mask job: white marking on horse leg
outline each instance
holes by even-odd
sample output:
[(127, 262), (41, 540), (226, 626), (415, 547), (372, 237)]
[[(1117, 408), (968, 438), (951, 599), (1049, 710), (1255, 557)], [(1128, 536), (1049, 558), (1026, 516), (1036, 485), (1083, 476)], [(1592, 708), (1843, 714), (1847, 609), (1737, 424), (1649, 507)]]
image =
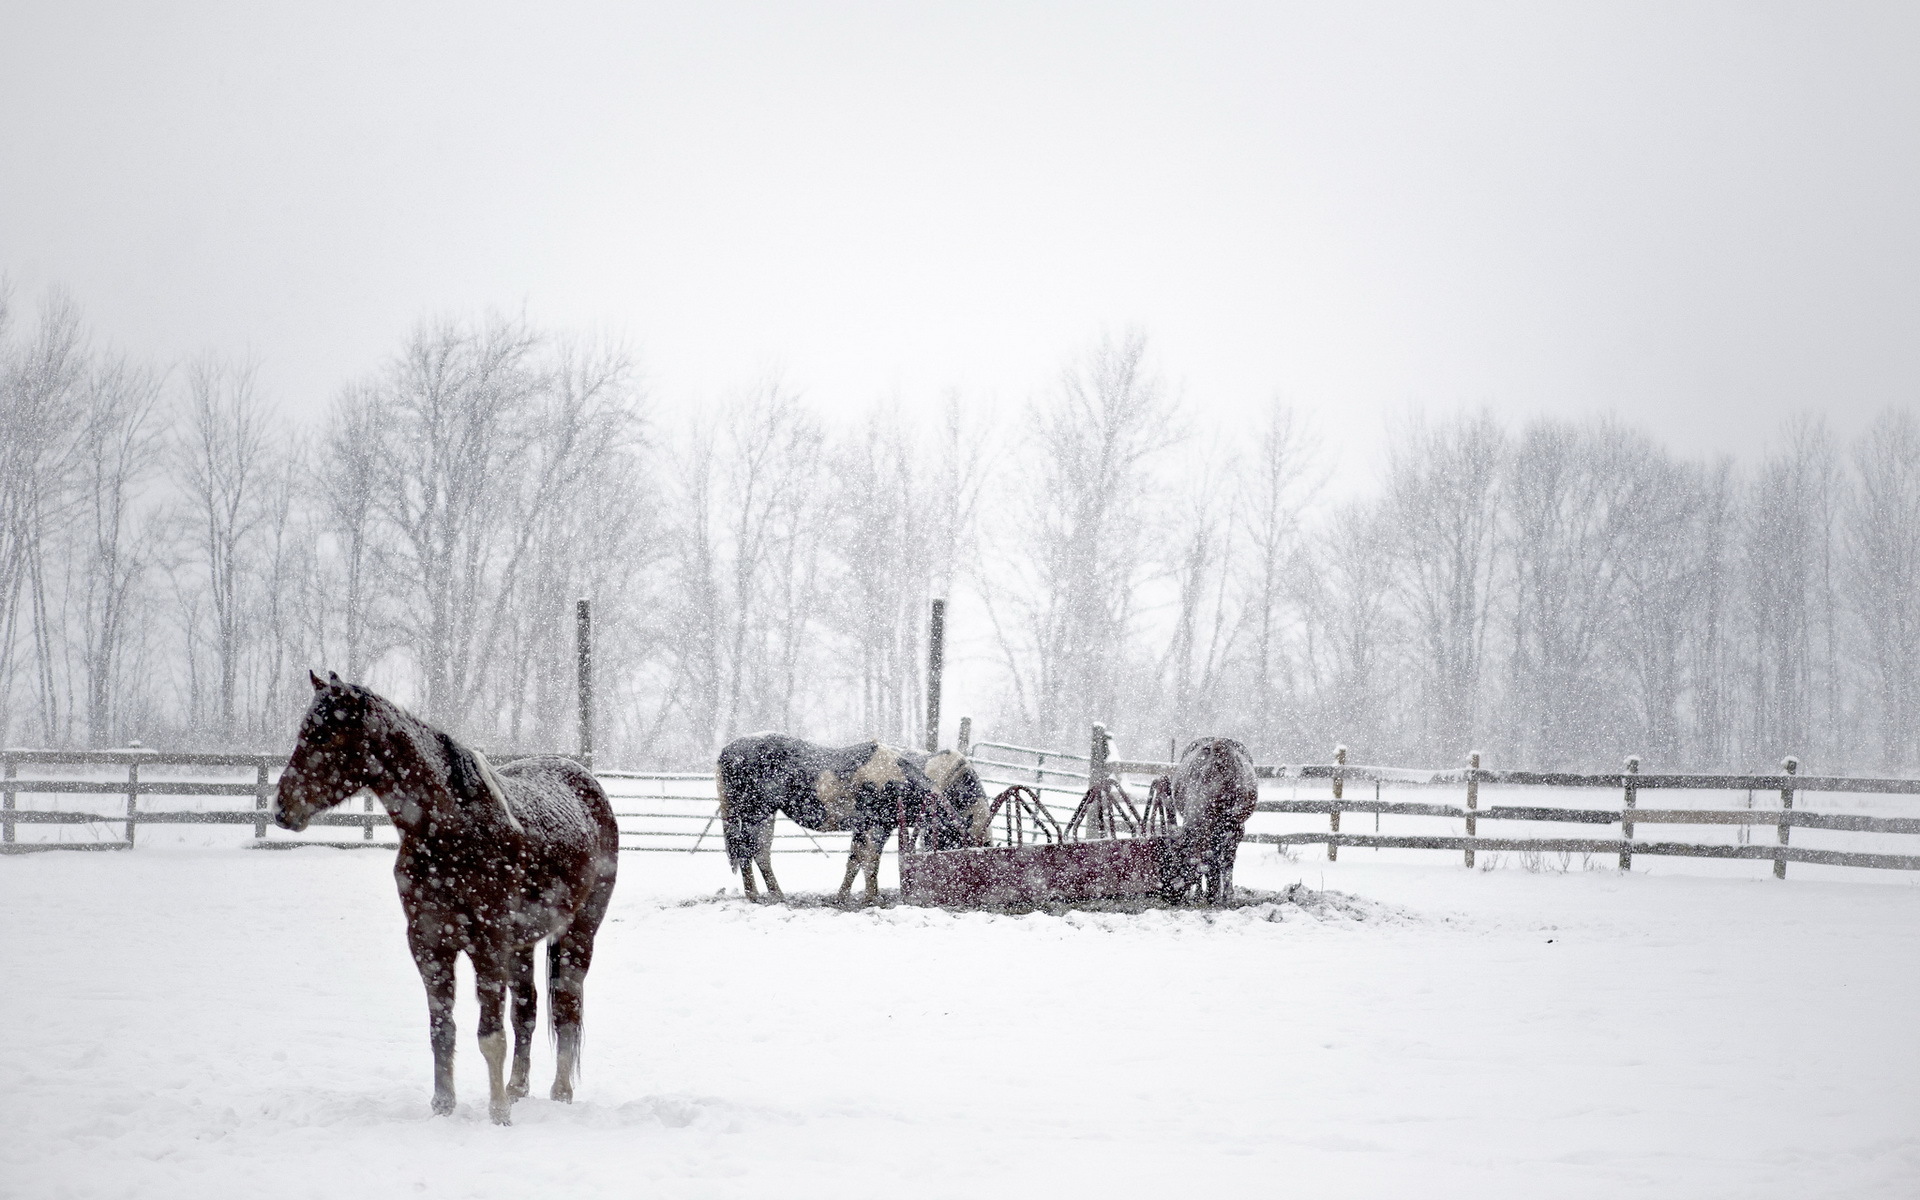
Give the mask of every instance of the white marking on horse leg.
[(506, 1125), (510, 1124), (511, 1099), (507, 1091), (505, 1080), (505, 1063), (507, 1051), (507, 1037), (502, 1031), (482, 1036), (478, 1040), (480, 1049), (487, 1063), (490, 1089), (489, 1115), (495, 1124)]
[(575, 1026), (557, 1031), (557, 1062), (555, 1079), (549, 1097), (558, 1102), (571, 1103), (573, 1099), (572, 1082), (575, 1076), (580, 1034), (579, 1028)]

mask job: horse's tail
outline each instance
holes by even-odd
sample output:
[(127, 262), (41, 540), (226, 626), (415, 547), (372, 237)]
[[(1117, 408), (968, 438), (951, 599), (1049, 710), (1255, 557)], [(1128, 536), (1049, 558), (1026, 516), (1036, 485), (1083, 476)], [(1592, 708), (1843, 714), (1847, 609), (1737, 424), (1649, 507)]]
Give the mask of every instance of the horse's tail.
[(733, 795), (728, 781), (730, 764), (724, 752), (717, 766), (716, 777), (719, 817), (722, 824), (724, 841), (730, 868), (737, 872), (744, 868), (752, 859), (755, 848), (753, 833), (740, 810), (738, 798)]

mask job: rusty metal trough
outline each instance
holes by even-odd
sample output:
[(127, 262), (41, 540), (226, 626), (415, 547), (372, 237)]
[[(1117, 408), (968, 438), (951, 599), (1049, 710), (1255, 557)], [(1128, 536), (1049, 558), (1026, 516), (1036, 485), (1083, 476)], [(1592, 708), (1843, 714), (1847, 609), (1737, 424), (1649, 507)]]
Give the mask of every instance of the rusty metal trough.
[(1118, 782), (1108, 777), (1092, 785), (1064, 829), (1049, 813), (1032, 787), (1010, 786), (993, 801), (988, 829), (998, 826), (1005, 845), (935, 851), (912, 832), (932, 825), (925, 820), (910, 824), (904, 805), (900, 814), (900, 895), (906, 903), (959, 907), (973, 907), (1169, 897), (1177, 894), (1181, 872), (1170, 814), (1160, 780), (1144, 814), (1137, 810)]

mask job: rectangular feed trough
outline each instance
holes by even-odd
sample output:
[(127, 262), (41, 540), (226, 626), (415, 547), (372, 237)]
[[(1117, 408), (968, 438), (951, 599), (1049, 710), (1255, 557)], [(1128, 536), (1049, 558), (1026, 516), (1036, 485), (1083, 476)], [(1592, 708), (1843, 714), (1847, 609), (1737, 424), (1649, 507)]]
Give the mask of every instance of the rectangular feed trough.
[(901, 898), (908, 903), (967, 907), (976, 906), (1139, 898), (1162, 894), (1172, 874), (1172, 838), (1158, 836), (901, 854)]

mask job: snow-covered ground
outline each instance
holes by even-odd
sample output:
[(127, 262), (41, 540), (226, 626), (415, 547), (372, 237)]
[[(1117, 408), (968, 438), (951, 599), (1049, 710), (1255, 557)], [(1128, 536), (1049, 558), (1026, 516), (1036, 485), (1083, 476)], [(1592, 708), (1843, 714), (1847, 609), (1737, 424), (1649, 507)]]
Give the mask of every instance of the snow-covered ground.
[[(1168, 1196), (1912, 1196), (1920, 1192), (1920, 889), (1909, 875), (1858, 882), (1465, 870), (1444, 861), (1286, 861), (1266, 847), (1243, 852), (1241, 883), (1293, 897), (1231, 910), (990, 914), (745, 905), (714, 855), (630, 854), (589, 982), (586, 1073), (575, 1105), (522, 1100), (508, 1130), (487, 1124), (470, 989), (462, 982), (458, 1112), (430, 1118), (424, 999), (402, 939), (388, 852), (157, 847), (110, 855), (33, 854), (0, 862), (0, 1195), (15, 1196)], [(776, 865), (792, 890), (837, 884), (837, 861), (784, 854)], [(552, 1068), (544, 1040), (535, 1057), (538, 1098)]]

